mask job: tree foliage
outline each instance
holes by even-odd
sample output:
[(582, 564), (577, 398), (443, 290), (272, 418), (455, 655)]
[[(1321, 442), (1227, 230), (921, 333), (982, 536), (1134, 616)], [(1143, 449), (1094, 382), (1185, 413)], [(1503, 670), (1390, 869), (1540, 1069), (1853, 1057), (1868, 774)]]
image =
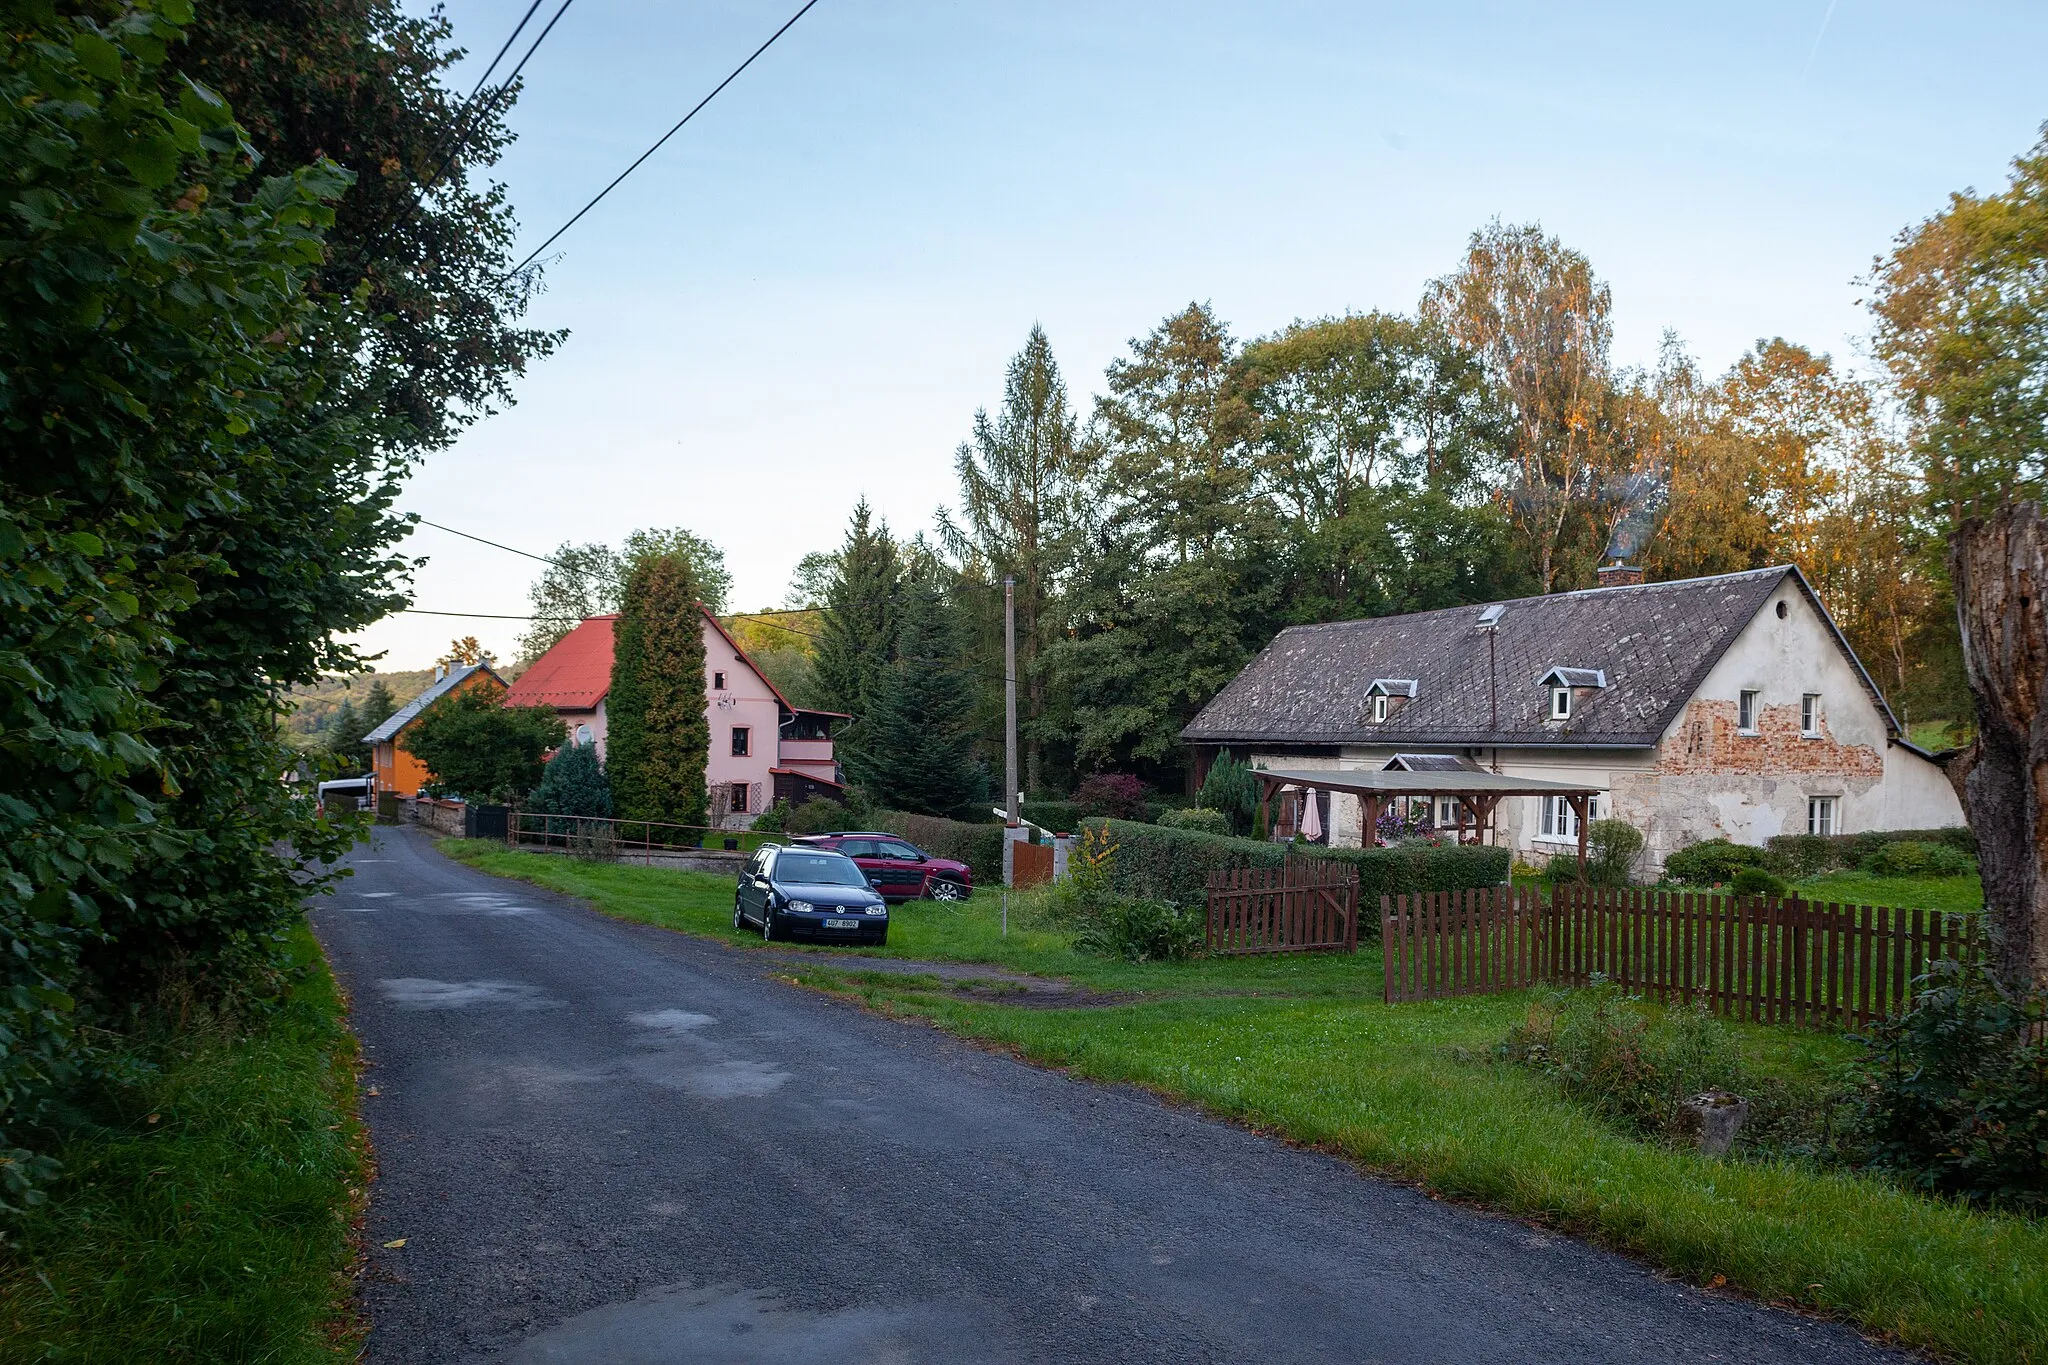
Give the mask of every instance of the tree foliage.
[(964, 668), (960, 615), (943, 591), (944, 575), (928, 554), (917, 558), (901, 583), (895, 656), (879, 678), (870, 757), (863, 780), (869, 795), (888, 809), (951, 817), (987, 803), (986, 774), (974, 761), (972, 724), (975, 700), (972, 680)]
[(528, 799), (525, 808), (536, 813), (603, 818), (612, 817), (614, 809), (609, 781), (594, 744), (574, 744), (562, 748), (547, 762), (539, 784)]
[(709, 747), (702, 612), (690, 564), (680, 556), (663, 554), (641, 559), (627, 582), (615, 631), (614, 657), (608, 699), (608, 774), (618, 815), (624, 819), (702, 826), (706, 817), (706, 771)]
[(397, 745), (421, 760), (439, 786), (472, 801), (500, 803), (521, 800), (541, 782), (544, 754), (564, 743), (567, 728), (551, 706), (504, 706), (502, 690), (487, 680), (465, 686), (436, 700), (398, 734)]
[[(282, 941), (310, 888), (299, 866), (338, 855), (353, 831), (315, 816), (276, 777), (290, 765), (275, 726), (289, 686), (360, 666), (339, 640), (400, 603), (386, 585), (400, 565), (390, 550), (405, 528), (390, 510), (400, 472), (355, 396), (376, 316), (355, 298), (317, 292), (325, 234), (352, 176), (328, 161), (261, 175), (226, 102), (166, 64), (192, 13), (181, 0), (81, 13), (12, 5), (0, 44), (0, 193), (11, 223), (0, 258), (0, 534), (0, 1028), (0, 1128), (18, 1135), (85, 1057), (76, 1021), (119, 1027), (177, 975), (203, 994), (250, 990), (274, 979)], [(0, 1162), (0, 1179), (18, 1193), (31, 1162)]]
[(587, 618), (619, 612), (631, 573), (642, 561), (662, 555), (675, 555), (688, 565), (702, 602), (715, 614), (724, 612), (732, 581), (719, 546), (683, 528), (635, 530), (616, 551), (602, 543), (563, 544), (550, 556), (551, 564), (528, 588), (533, 620), (520, 641), (521, 656), (532, 661)]
[(876, 521), (864, 499), (856, 505), (840, 550), (832, 560), (825, 588), (823, 620), (813, 667), (817, 692), (825, 709), (846, 713), (853, 718), (839, 729), (835, 750), (851, 781), (864, 785), (874, 777), (881, 760), (880, 713), (890, 670), (897, 656), (903, 568), (899, 548), (886, 524)]

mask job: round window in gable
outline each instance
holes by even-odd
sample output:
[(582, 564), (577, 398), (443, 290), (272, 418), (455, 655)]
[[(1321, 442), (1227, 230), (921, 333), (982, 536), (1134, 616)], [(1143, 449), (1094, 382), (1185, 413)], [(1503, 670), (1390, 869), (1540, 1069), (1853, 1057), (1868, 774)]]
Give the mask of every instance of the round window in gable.
[(1788, 615), (1789, 610), (1788, 605), (1785, 601), (1779, 601), (1776, 605), (1776, 614), (1779, 619), (1785, 619)]

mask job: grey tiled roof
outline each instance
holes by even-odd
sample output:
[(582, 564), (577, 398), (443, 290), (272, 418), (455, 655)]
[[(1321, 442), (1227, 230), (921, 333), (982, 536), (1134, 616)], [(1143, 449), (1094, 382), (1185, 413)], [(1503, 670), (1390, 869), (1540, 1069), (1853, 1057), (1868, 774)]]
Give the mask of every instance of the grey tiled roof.
[(391, 740), (401, 729), (435, 701), (452, 691), (463, 681), (479, 670), (488, 672), (492, 678), (504, 681), (486, 664), (451, 666), (445, 676), (398, 710), (362, 739), (361, 743), (370, 744)]
[[(1789, 574), (1819, 610), (1820, 604), (1796, 569), (1783, 566), (1715, 577), (1587, 590), (1506, 602), (1495, 633), (1498, 727), (1490, 723), (1488, 637), (1474, 626), (1486, 604), (1391, 617), (1287, 628), (1181, 732), (1188, 742), (1474, 746), (1653, 747), (1727, 648)], [(1538, 680), (1558, 668), (1598, 670), (1607, 685), (1580, 698), (1569, 721), (1546, 724), (1550, 697)], [(1417, 679), (1416, 696), (1374, 725), (1367, 690), (1375, 678)], [(1892, 720), (1873, 686), (1871, 694), (1888, 723)]]

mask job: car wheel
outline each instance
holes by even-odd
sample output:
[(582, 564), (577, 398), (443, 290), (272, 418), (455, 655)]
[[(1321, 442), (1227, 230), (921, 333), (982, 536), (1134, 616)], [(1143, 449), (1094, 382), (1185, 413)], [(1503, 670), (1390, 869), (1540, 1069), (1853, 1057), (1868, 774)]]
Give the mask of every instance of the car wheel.
[(733, 926), (736, 931), (745, 928), (745, 920), (742, 903), (736, 897), (733, 915)]
[(774, 941), (773, 914), (772, 908), (764, 906), (761, 916), (761, 932), (764, 942)]
[(933, 878), (927, 894), (932, 900), (946, 902), (966, 901), (972, 893), (957, 881), (943, 878)]

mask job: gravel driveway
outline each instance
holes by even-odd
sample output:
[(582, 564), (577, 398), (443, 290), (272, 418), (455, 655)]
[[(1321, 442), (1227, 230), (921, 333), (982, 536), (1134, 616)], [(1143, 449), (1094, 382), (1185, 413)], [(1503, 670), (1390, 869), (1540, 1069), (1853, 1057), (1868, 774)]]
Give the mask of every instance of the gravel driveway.
[(1174, 1109), (1144, 1095), (1063, 1078), (782, 983), (769, 956), (604, 918), (568, 899), (448, 862), (417, 831), (383, 829), (352, 858), (357, 874), (315, 907), (314, 924), (354, 1001), (353, 1021), (370, 1061), (363, 1104), (380, 1164), (368, 1218), (373, 1257), (362, 1287), (371, 1362), (975, 1362), (979, 1361), (1838, 1362), (1901, 1360), (1840, 1328), (1666, 1282), (1624, 1258), (1362, 1176), (1345, 1164)]

